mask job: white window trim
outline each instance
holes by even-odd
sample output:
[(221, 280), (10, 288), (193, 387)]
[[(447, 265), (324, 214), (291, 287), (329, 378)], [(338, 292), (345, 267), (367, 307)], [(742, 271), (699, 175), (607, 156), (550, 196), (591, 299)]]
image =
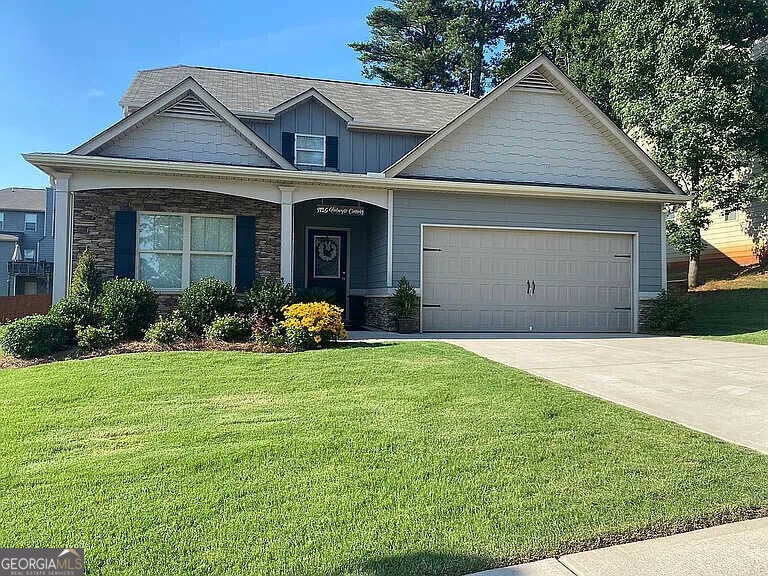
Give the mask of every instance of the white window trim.
[[(325, 167), (327, 162), (326, 151), (326, 136), (324, 135), (305, 134), (301, 133), (295, 133), (294, 138), (294, 158), (297, 165), (316, 167)], [(311, 152), (316, 153), (322, 151), (323, 156), (323, 160), (321, 164), (298, 162), (298, 153), (301, 152)], [(305, 137), (321, 139), (323, 143), (322, 150), (318, 150), (306, 148), (299, 148), (298, 143), (299, 137)]]
[[(36, 213), (25, 213), (24, 226), (24, 231), (27, 232), (37, 232), (37, 227), (38, 221), (37, 223), (38, 218)], [(26, 227), (28, 223), (33, 223), (34, 224), (34, 229), (30, 229)], [(33, 216), (34, 220), (35, 221), (31, 222), (28, 219), (29, 216)]]
[(5, 226), (5, 213), (4, 211), (0, 211), (0, 230), (4, 230)]
[[(140, 273), (140, 257), (142, 253), (163, 254), (182, 254), (182, 275), (181, 288), (152, 288), (157, 292), (163, 294), (178, 294), (190, 285), (191, 256), (198, 255), (232, 256), (231, 286), (236, 286), (236, 253), (237, 249), (236, 242), (236, 216), (232, 215), (146, 211), (138, 211), (137, 215), (135, 241), (136, 250), (135, 265), (135, 278), (141, 280)], [(183, 243), (182, 250), (140, 250), (139, 232), (141, 215), (162, 216), (175, 216), (183, 218)], [(195, 251), (191, 250), (191, 217), (198, 217), (228, 219), (232, 220), (233, 227), (232, 252)]]

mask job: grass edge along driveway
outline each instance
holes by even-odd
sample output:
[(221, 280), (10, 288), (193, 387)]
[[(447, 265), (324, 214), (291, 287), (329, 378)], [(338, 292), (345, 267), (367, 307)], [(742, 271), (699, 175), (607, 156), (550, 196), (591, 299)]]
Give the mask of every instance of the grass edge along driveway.
[(0, 450), (0, 546), (83, 546), (88, 572), (104, 574), (302, 574), (354, 575), (459, 574), (650, 534), (661, 534), (761, 513), (768, 503), (768, 457), (502, 366), (447, 344), (418, 342), (269, 356), (234, 352), (151, 353), (108, 357), (0, 371)]

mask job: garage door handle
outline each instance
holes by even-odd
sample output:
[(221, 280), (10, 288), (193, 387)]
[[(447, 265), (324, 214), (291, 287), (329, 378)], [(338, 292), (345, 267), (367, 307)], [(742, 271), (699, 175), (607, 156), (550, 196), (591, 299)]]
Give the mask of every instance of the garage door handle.
[(438, 304), (437, 304), (423, 304), (422, 307), (425, 308), (438, 308), (442, 306)]
[(531, 295), (535, 295), (536, 285), (534, 280), (532, 283), (532, 288)]
[(526, 294), (529, 295), (530, 295), (531, 284), (530, 281), (527, 281), (527, 289)]
[(615, 310), (622, 311), (630, 311), (631, 309), (631, 307), (616, 307)]

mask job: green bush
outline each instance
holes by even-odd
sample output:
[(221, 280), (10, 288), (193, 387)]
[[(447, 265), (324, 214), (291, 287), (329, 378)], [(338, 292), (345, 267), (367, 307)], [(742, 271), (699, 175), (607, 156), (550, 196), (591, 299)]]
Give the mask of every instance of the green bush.
[(397, 287), (392, 296), (392, 306), (398, 318), (406, 319), (415, 317), (418, 306), (418, 296), (415, 289), (404, 275), (399, 281)]
[(145, 340), (163, 346), (168, 346), (184, 340), (190, 335), (185, 324), (178, 316), (175, 315), (167, 318), (165, 317), (161, 318), (156, 322), (150, 326), (145, 335)]
[(178, 302), (178, 314), (192, 334), (201, 335), (207, 327), (218, 317), (236, 312), (237, 302), (234, 290), (230, 284), (213, 278), (204, 278), (192, 284), (182, 292)]
[(8, 325), (0, 343), (0, 347), (7, 353), (25, 359), (37, 358), (47, 356), (64, 349), (68, 343), (67, 331), (62, 320), (55, 315), (32, 315), (17, 320)]
[(331, 288), (316, 287), (297, 290), (296, 295), (296, 302), (300, 303), (325, 302), (334, 305), (345, 305), (337, 301), (336, 291)]
[(69, 342), (75, 342), (78, 327), (97, 326), (100, 324), (100, 313), (96, 305), (89, 302), (89, 301), (77, 298), (70, 295), (60, 300), (52, 306), (49, 315), (58, 317), (63, 323), (67, 332)]
[(108, 326), (97, 327), (93, 326), (82, 326), (77, 329), (76, 340), (78, 349), (82, 351), (92, 351), (105, 349), (115, 345), (118, 341), (118, 338), (114, 331)]
[(70, 289), (70, 296), (78, 300), (92, 304), (95, 304), (102, 292), (103, 284), (102, 276), (96, 266), (96, 262), (91, 251), (87, 248), (79, 258), (78, 263), (73, 273), (72, 281)]
[(225, 315), (215, 319), (205, 331), (206, 338), (210, 340), (217, 340), (227, 342), (245, 342), (250, 339), (252, 332), (250, 322), (244, 317), (237, 315)]
[(280, 277), (266, 277), (259, 285), (255, 286), (245, 294), (244, 311), (271, 327), (284, 319), (282, 308), (296, 302), (297, 295), (292, 285), (284, 283)]
[(146, 282), (127, 279), (116, 279), (105, 283), (99, 302), (102, 312), (102, 323), (112, 329), (120, 340), (133, 339), (141, 337), (143, 333), (157, 318), (159, 302), (157, 294)]
[(663, 289), (658, 296), (652, 300), (645, 319), (645, 327), (647, 331), (660, 333), (671, 332), (682, 332), (687, 328), (694, 315), (694, 306), (690, 297), (686, 295), (673, 295)]

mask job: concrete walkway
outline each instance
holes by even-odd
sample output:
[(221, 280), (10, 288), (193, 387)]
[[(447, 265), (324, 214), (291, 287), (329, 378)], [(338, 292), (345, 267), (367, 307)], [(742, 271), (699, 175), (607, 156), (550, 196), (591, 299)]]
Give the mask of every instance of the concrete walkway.
[(768, 518), (723, 525), (662, 538), (653, 539), (573, 554), (554, 559), (476, 573), (476, 576), (676, 576), (755, 576), (768, 574)]
[(354, 332), (352, 338), (373, 340), (426, 339), (450, 342), (492, 360), (524, 370), (578, 390), (660, 417), (763, 452), (768, 453), (768, 347), (763, 346), (697, 339), (630, 335), (564, 334), (531, 335), (525, 334), (437, 334), (404, 337), (381, 332)]

